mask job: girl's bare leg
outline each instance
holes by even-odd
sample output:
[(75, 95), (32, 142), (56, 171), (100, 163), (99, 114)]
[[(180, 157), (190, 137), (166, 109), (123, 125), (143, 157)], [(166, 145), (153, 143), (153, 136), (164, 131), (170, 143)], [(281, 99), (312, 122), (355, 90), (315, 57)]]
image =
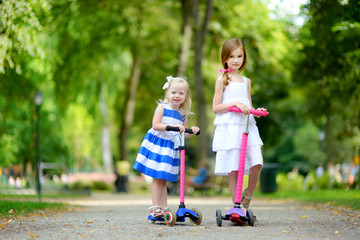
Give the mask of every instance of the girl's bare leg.
[(233, 171), (229, 173), (228, 178), (228, 183), (232, 198), (233, 204), (235, 203), (236, 189), (237, 183), (238, 171)]
[[(252, 167), (251, 167), (249, 172), (249, 176), (248, 187), (246, 195), (249, 197), (252, 197), (256, 187), (258, 180), (259, 179), (262, 167), (262, 165), (256, 165)], [(243, 204), (246, 205), (250, 203), (250, 202), (251, 201), (245, 198), (244, 197)]]
[(167, 190), (166, 185), (167, 181), (162, 179), (153, 179), (151, 191), (153, 206), (155, 206), (157, 205), (162, 207), (163, 208), (167, 207)]

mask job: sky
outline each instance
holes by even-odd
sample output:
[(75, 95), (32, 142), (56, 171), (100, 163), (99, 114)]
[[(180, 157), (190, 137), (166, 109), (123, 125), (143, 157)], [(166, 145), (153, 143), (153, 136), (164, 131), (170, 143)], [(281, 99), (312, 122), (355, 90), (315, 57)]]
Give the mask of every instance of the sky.
[[(278, 7), (278, 13), (281, 17), (287, 14), (298, 15), (300, 12), (300, 6), (310, 1), (308, 0), (269, 0), (269, 2), (268, 6), (270, 10), (274, 10)], [(304, 19), (303, 18), (299, 16), (300, 17), (295, 17), (294, 20), (296, 25), (300, 26), (304, 23)]]
[(287, 13), (296, 14), (294, 15), (299, 14), (301, 5), (306, 3), (310, 0), (270, 0), (268, 5), (270, 9), (275, 9), (276, 4), (277, 5)]

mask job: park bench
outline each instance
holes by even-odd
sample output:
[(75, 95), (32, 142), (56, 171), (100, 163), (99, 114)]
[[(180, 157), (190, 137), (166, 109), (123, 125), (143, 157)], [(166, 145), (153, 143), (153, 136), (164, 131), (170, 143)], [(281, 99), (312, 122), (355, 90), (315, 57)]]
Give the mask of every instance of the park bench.
[(200, 184), (194, 184), (191, 186), (189, 186), (189, 188), (188, 192), (190, 195), (195, 192), (200, 192), (202, 196), (203, 195), (208, 195), (211, 193), (218, 195), (223, 193), (223, 189), (228, 187), (227, 177), (225, 176), (218, 176), (214, 174), (208, 174), (207, 178), (205, 182)]

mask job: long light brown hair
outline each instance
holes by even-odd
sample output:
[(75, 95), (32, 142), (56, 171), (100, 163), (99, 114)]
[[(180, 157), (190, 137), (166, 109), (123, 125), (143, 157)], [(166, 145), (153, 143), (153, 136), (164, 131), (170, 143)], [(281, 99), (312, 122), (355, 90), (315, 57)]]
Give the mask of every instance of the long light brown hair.
[[(228, 39), (228, 40), (224, 42), (221, 53), (221, 59), (224, 69), (228, 69), (228, 66), (226, 62), (227, 62), (230, 57), (232, 52), (236, 49), (240, 47), (242, 48), (244, 56), (244, 60), (242, 65), (239, 70), (239, 72), (243, 71), (245, 68), (247, 60), (247, 57), (245, 47), (241, 39), (239, 38), (231, 38), (233, 39)], [(228, 84), (229, 77), (227, 73), (225, 73), (223, 78), (224, 80), (224, 86), (227, 86)]]

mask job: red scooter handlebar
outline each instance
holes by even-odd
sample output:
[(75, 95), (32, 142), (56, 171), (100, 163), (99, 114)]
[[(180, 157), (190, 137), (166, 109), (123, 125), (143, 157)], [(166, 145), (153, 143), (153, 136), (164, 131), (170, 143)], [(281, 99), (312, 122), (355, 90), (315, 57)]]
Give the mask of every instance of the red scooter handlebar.
[[(266, 111), (260, 111), (252, 109), (250, 109), (250, 114), (252, 114), (258, 116), (262, 116), (266, 117), (269, 113), (266, 109)], [(237, 107), (232, 106), (228, 108), (228, 111), (231, 112), (237, 112), (241, 113), (242, 111)]]

